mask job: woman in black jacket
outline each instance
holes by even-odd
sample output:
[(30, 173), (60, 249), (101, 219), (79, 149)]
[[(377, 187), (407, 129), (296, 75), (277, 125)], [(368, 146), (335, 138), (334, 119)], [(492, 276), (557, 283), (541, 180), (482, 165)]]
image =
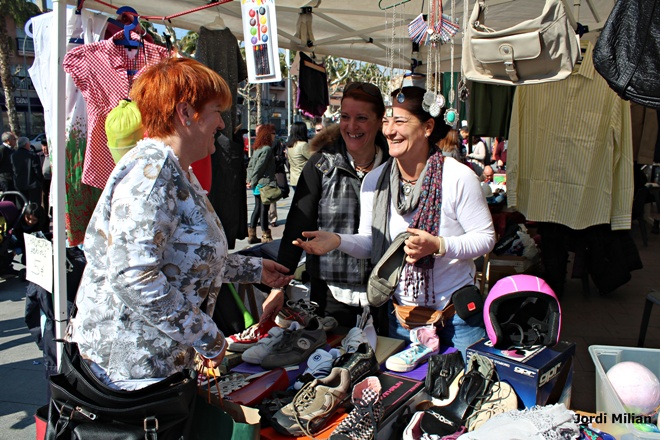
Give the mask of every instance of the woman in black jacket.
[[(348, 84), (344, 89), (341, 104), (341, 122), (319, 133), (311, 140), (310, 149), (315, 152), (305, 165), (297, 184), (279, 251), (278, 262), (294, 273), (303, 251), (291, 242), (301, 237), (301, 232), (320, 229), (340, 233), (357, 233), (360, 214), (360, 185), (366, 174), (389, 158), (387, 142), (381, 131), (385, 107), (380, 89), (372, 84), (358, 82)], [(311, 288), (311, 300), (319, 304), (316, 313), (321, 316), (328, 315), (335, 317), (340, 325), (351, 327), (355, 325), (356, 314), (360, 314), (366, 302), (366, 283), (372, 268), (369, 260), (354, 258), (340, 252), (332, 252), (323, 256), (308, 255), (306, 259), (306, 269), (310, 276)], [(284, 292), (280, 289), (274, 289), (264, 305), (263, 321), (278, 313), (284, 303)]]

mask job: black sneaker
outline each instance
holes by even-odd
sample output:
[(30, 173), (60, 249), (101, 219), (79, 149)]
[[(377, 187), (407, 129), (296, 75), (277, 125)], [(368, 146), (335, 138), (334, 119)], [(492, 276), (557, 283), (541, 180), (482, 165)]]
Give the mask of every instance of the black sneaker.
[(274, 346), (271, 352), (262, 359), (261, 364), (262, 368), (269, 369), (294, 365), (298, 365), (309, 358), (312, 353), (318, 348), (322, 347), (326, 344), (327, 340), (326, 334), (317, 318), (311, 320), (307, 327), (292, 331), (286, 331), (279, 343)]
[(383, 412), (381, 396), (381, 384), (377, 377), (372, 376), (366, 378), (354, 387), (352, 395), (352, 400), (354, 408), (346, 418), (340, 422), (338, 426), (329, 438), (329, 440), (370, 440), (374, 439), (378, 425), (381, 419)]
[(347, 369), (350, 374), (352, 385), (357, 383), (366, 376), (378, 373), (380, 369), (375, 353), (371, 346), (367, 343), (361, 343), (355, 352), (351, 353), (347, 353), (337, 358), (333, 363), (333, 367), (337, 367)]

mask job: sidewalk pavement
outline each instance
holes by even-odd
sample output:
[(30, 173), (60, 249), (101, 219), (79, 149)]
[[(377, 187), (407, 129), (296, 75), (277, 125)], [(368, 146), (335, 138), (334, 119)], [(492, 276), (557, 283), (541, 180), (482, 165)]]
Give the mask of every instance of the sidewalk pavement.
[[(45, 378), (41, 352), (29, 333), (24, 321), (25, 291), (27, 284), (14, 275), (6, 278), (0, 278), (0, 440), (34, 440), (36, 436), (34, 413), (40, 407), (47, 404), (46, 398), (47, 382)], [(271, 229), (274, 238), (281, 238), (292, 195), (277, 203), (278, 211), (278, 219), (277, 226)], [(247, 190), (248, 212), (248, 220), (254, 205), (254, 196)], [(241, 250), (248, 246), (247, 239), (236, 241), (235, 248), (229, 252)], [(15, 262), (14, 267), (19, 270), (24, 267)]]

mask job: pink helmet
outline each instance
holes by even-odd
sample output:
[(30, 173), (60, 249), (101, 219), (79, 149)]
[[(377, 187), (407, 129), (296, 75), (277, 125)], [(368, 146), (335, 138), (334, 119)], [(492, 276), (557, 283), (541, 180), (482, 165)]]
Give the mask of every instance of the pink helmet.
[(559, 340), (561, 323), (561, 310), (559, 302), (554, 292), (544, 280), (535, 276), (521, 274), (503, 278), (497, 282), (489, 292), (485, 302), (483, 313), (484, 323), (488, 337), (497, 348), (506, 348), (513, 347), (526, 348), (536, 345), (554, 346)]

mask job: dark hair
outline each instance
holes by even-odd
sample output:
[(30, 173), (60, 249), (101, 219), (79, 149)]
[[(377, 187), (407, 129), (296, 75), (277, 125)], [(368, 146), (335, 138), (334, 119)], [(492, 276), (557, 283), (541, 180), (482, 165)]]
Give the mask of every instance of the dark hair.
[[(444, 122), (444, 115), (445, 109), (443, 108), (438, 116), (434, 118), (426, 111), (422, 107), (423, 98), (426, 90), (422, 88), (414, 86), (410, 86), (395, 90), (392, 94), (392, 106), (403, 108), (410, 112), (422, 122), (425, 122), (432, 118), (435, 122), (433, 130), (428, 139), (430, 145), (435, 145), (447, 135), (451, 127)], [(405, 98), (402, 103), (398, 101), (397, 96), (401, 92)]]
[(349, 98), (360, 101), (371, 103), (378, 118), (382, 118), (386, 112), (381, 90), (376, 86), (372, 84), (363, 82), (353, 82), (348, 84), (344, 87), (343, 94), (341, 99), (342, 103), (345, 98)]
[(272, 124), (264, 124), (259, 126), (257, 132), (255, 142), (253, 148), (255, 150), (267, 145), (269, 146), (273, 146), (273, 139), (272, 137), (275, 133), (275, 126)]
[(290, 128), (290, 135), (287, 143), (287, 147), (292, 147), (297, 141), (304, 142), (308, 142), (308, 132), (307, 125), (303, 122), (294, 122)]

